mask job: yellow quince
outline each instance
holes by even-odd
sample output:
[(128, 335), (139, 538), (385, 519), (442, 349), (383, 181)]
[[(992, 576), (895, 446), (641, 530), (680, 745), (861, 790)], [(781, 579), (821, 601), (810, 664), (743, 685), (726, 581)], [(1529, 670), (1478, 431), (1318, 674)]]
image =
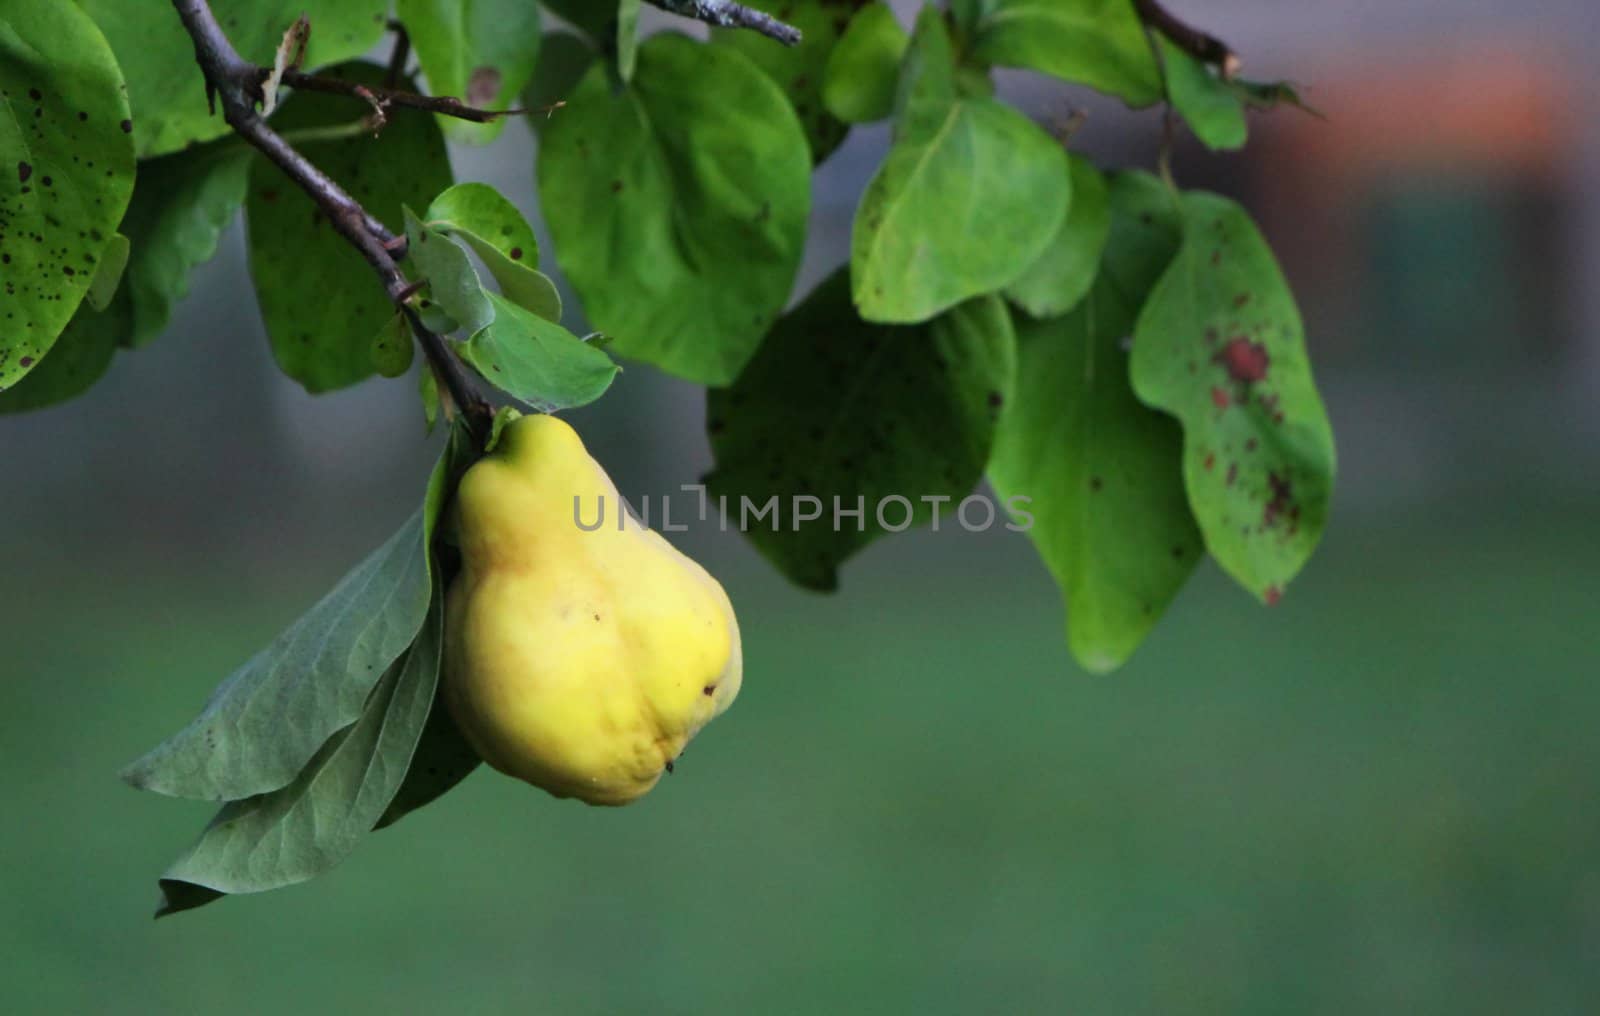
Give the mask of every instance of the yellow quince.
[[(742, 657), (738, 626), (727, 594), (704, 569), (625, 511), (615, 486), (569, 425), (548, 415), (529, 415), (506, 425), (493, 452), (468, 469), (460, 484), (453, 511), (464, 566), (448, 591), (443, 681), (446, 701), (462, 733), (490, 766), (553, 793), (603, 805), (623, 805), (648, 792), (697, 731), (731, 704), (741, 687)], [(597, 530), (579, 526), (579, 506), (591, 527), (603, 496), (607, 516)]]

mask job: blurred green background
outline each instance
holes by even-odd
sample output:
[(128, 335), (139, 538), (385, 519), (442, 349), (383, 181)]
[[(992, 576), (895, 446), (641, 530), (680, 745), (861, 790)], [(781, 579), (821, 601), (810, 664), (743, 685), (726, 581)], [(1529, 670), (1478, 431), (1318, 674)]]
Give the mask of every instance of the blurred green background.
[[(1304, 131), (1371, 140), (1360, 91), (1389, 59), (1371, 40), (1413, 45), (1403, 28), (1440, 3), (1325, 5), (1313, 14), (1199, 0), (1183, 10), (1253, 56), (1253, 71), (1308, 80), (1329, 121), (1258, 120), (1255, 154), (1216, 158), (1180, 152), (1179, 179), (1235, 192), (1258, 211), (1301, 296), (1341, 446), (1341, 485), (1326, 545), (1278, 608), (1265, 610), (1206, 566), (1129, 668), (1105, 679), (1078, 672), (1064, 648), (1059, 595), (1020, 534), (914, 533), (877, 545), (845, 569), (841, 594), (827, 599), (788, 589), (736, 535), (697, 529), (678, 540), (724, 580), (741, 613), (748, 677), (736, 709), (696, 740), (674, 775), (640, 804), (615, 812), (559, 801), (490, 772), (365, 843), (345, 866), (311, 884), (151, 923), (156, 877), (208, 820), (208, 806), (135, 793), (115, 780), (116, 769), (192, 717), (216, 682), (281, 629), (411, 512), (438, 441), (424, 442), (412, 385), (381, 380), (313, 400), (275, 374), (256, 316), (237, 230), (160, 344), (127, 356), (78, 404), (0, 423), (0, 719), (0, 1011), (26, 1013), (394, 1012), (537, 1013), (975, 1013), (1593, 1012), (1600, 1008), (1600, 660), (1593, 628), (1600, 584), (1600, 179), (1592, 72), (1558, 43), (1598, 41), (1583, 3), (1509, 41), (1505, 3), (1476, 5), (1455, 31), (1488, 40), (1472, 67), (1538, 66), (1548, 78), (1513, 121), (1564, 108), (1531, 157), (1488, 157), (1441, 127), (1426, 159), (1403, 137), (1335, 175)], [(576, 421), (626, 493), (661, 495), (709, 467), (699, 391), (631, 366), (612, 395)], [(842, 259), (855, 196), (883, 150), (883, 130), (862, 131), (819, 172), (810, 281)], [(1081, 143), (1107, 163), (1148, 165), (1160, 124), (1042, 82), (1006, 78), (1002, 87), (1043, 118), (1069, 100), (1093, 109)], [(458, 177), (493, 181), (531, 213), (531, 139), (519, 128), (495, 149), (456, 152)], [(1468, 73), (1441, 100), (1480, 113), (1486, 92)], [(1522, 151), (1479, 113), (1491, 152)]]

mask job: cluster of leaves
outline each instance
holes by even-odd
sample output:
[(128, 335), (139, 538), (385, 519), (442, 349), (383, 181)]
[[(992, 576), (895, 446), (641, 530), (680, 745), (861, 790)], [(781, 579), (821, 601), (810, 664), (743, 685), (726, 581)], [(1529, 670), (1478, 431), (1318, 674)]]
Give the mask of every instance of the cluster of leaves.
[[(1307, 363), (1301, 319), (1268, 247), (1242, 207), (1136, 171), (1104, 172), (993, 94), (992, 68), (1018, 68), (1093, 87), (1137, 107), (1164, 101), (1212, 149), (1244, 144), (1247, 108), (1294, 99), (1291, 89), (1228, 79), (1142, 23), (1131, 0), (957, 0), (924, 9), (910, 28), (876, 0), (768, 0), (752, 3), (801, 28), (805, 40), (790, 49), (748, 31), (638, 36), (639, 1), (543, 0), (564, 25), (547, 32), (529, 0), (394, 0), (430, 93), (539, 111), (538, 193), (559, 261), (596, 335), (570, 332), (528, 220), (490, 186), (455, 182), (444, 141), (490, 142), (503, 127), (390, 109), (380, 132), (350, 95), (298, 92), (272, 110), (271, 125), (407, 243), (403, 266), (416, 290), (401, 313), (317, 204), (209, 112), (191, 41), (166, 3), (110, 0), (0, 0), (0, 413), (50, 406), (86, 390), (124, 350), (152, 341), (228, 224), (244, 209), (256, 295), (278, 365), (311, 393), (407, 372), (413, 358), (407, 315), (415, 315), (488, 385), (542, 412), (599, 399), (617, 372), (611, 351), (707, 386), (713, 493), (760, 502), (804, 496), (850, 507), (901, 494), (918, 524), (937, 520), (937, 499), (960, 501), (986, 477), (999, 493), (1029, 498), (1030, 537), (1065, 594), (1070, 648), (1085, 666), (1104, 671), (1127, 660), (1206, 553), (1264, 602), (1273, 603), (1310, 554), (1324, 526), (1334, 466), (1332, 436)], [(363, 835), (448, 790), (477, 763), (435, 701), (449, 555), (432, 536), (455, 480), (482, 449), (458, 423), (417, 516), (276, 641), (227, 680), (193, 723), (126, 771), (144, 789), (223, 803), (216, 820), (162, 881), (166, 912), (308, 879), (340, 861)], [(417, 90), (399, 70), (357, 61), (385, 32), (390, 0), (253, 0), (229, 5), (226, 31), (244, 57), (270, 66), (297, 14), (310, 18), (304, 67), (354, 85)], [(859, 124), (889, 120), (892, 144), (856, 209), (849, 262), (796, 304), (792, 290), (807, 235), (812, 171)], [(840, 563), (891, 529), (869, 507), (856, 526), (785, 525), (748, 534), (764, 555), (801, 586), (831, 589)], [(435, 372), (422, 370), (422, 405), (432, 421), (440, 406)]]

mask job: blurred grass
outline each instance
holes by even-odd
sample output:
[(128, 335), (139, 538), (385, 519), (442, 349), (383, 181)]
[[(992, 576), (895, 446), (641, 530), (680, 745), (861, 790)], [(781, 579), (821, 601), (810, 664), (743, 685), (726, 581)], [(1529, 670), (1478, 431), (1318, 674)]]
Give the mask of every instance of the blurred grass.
[(611, 812), (555, 801), (491, 773), (367, 842), (348, 864), (316, 883), (151, 924), (155, 876), (209, 817), (207, 806), (137, 794), (114, 781), (116, 768), (190, 716), (210, 686), (321, 590), (268, 590), (126, 569), (41, 582), (16, 610), (0, 699), (6, 815), (0, 850), (0, 1010), (9, 1012), (920, 1013), (1584, 1012), (1600, 1001), (1600, 746), (1593, 617), (1600, 548), (1584, 515), (1340, 531), (1281, 607), (1268, 613), (1207, 571), (1126, 672), (1100, 680), (1075, 671), (1060, 640), (1058, 599), (1020, 540), (979, 543), (936, 567), (886, 549), (848, 571), (843, 595), (822, 600), (787, 590), (743, 556), (724, 570), (744, 621), (748, 678), (738, 707), (693, 744), (677, 773), (640, 805)]

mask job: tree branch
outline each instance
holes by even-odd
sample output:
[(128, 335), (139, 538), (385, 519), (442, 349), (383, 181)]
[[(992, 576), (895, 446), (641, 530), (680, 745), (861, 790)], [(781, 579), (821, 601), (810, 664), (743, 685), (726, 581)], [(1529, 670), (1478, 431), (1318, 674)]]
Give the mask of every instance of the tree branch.
[(647, 0), (654, 6), (666, 11), (719, 27), (748, 29), (767, 36), (789, 46), (797, 45), (802, 40), (802, 33), (797, 29), (765, 13), (729, 0)]
[(241, 58), (217, 22), (207, 0), (171, 0), (195, 47), (196, 59), (206, 79), (209, 95), (221, 101), (224, 118), (233, 130), (279, 168), (316, 203), (335, 230), (353, 245), (378, 275), (391, 299), (398, 305), (410, 323), (417, 340), (446, 393), (480, 437), (486, 437), (490, 409), (442, 337), (426, 328), (405, 302), (408, 284), (392, 253), (402, 242), (353, 198), (270, 128), (255, 109), (261, 98), (261, 68)]
[(471, 107), (452, 96), (426, 96), (393, 88), (363, 85), (354, 82), (314, 75), (287, 69), (282, 76), (282, 83), (292, 89), (350, 96), (383, 106), (395, 106), (426, 111), (475, 123), (488, 123), (506, 116), (520, 115), (526, 111), (520, 109), (488, 110)]
[(1242, 68), (1240, 58), (1225, 42), (1205, 32), (1188, 25), (1169, 12), (1156, 0), (1134, 0), (1137, 13), (1143, 22), (1166, 37), (1181, 49), (1203, 62), (1216, 66), (1225, 80), (1235, 78)]

